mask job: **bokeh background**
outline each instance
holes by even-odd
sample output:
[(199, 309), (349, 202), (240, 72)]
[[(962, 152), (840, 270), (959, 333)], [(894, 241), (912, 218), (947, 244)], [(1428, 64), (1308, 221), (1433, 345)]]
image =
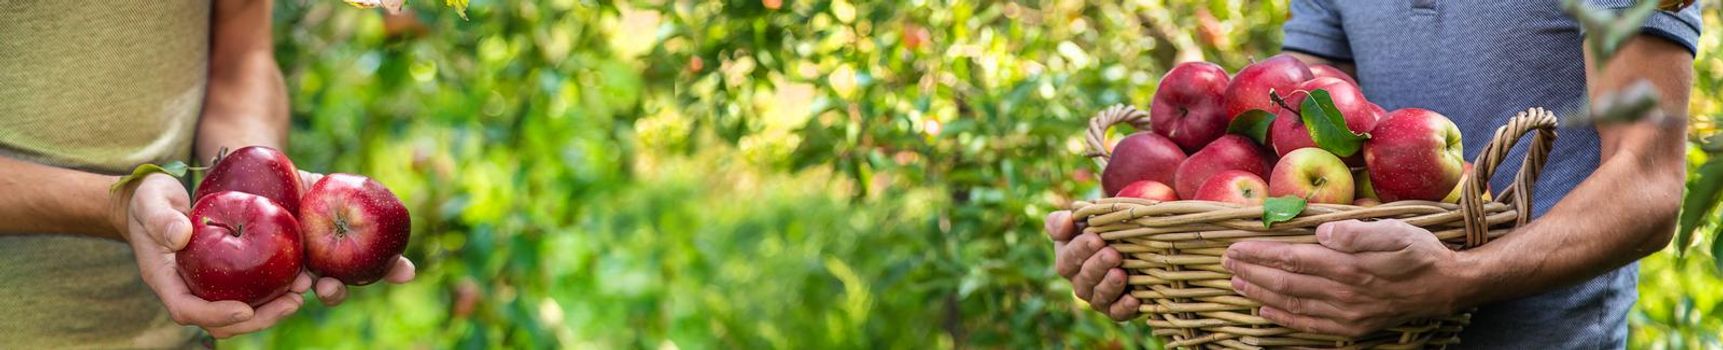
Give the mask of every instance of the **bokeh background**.
[[(1141, 324), (1116, 324), (1087, 309), (1055, 274), (1040, 217), (1074, 199), (1098, 196), (1093, 163), (1079, 157), (1081, 131), (1092, 111), (1116, 103), (1146, 104), (1162, 72), (1182, 58), (1214, 61), (1232, 70), (1277, 52), (1285, 1), (1137, 0), (1115, 5), (1076, 0), (862, 2), (757, 0), (675, 1), (475, 0), (464, 19), (437, 1), (415, 1), (401, 17), (352, 8), (334, 0), (277, 0), (275, 15), (277, 55), (287, 79), (294, 118), (290, 153), (304, 170), (368, 173), (395, 190), (415, 213), (410, 257), (419, 263), (420, 280), (401, 286), (359, 288), (337, 309), (311, 305), (270, 331), (222, 341), (233, 348), (592, 348), (596, 349), (1157, 348)], [(1667, 250), (1644, 260), (1631, 342), (1635, 349), (1719, 348), (1723, 323), (1723, 283), (1704, 252), (1677, 259)], [(1705, 34), (1693, 101), (1696, 135), (1712, 133), (1723, 112), (1723, 33)], [(1706, 24), (1723, 23), (1718, 0), (1707, 0)]]

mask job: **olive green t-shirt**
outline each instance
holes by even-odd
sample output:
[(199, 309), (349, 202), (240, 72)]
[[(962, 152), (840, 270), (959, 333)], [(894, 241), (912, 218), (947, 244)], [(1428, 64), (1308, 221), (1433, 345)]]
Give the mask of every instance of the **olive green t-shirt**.
[[(209, 40), (210, 5), (209, 1), (104, 1), (0, 0), (0, 156), (90, 172), (118, 174), (142, 163), (188, 159), (204, 94)], [(175, 324), (151, 289), (143, 283), (129, 245), (118, 241), (61, 235), (6, 234), (0, 234), (0, 349), (79, 348), (177, 348), (197, 345), (201, 336), (196, 329)]]

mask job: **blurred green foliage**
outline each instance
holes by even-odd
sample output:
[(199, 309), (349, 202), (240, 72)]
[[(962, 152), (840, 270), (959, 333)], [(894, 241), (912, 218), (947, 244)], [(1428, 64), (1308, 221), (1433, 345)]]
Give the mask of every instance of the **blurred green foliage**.
[[(1178, 59), (1205, 59), (1233, 69), (1277, 51), (1284, 1), (1137, 1), (1114, 5), (1065, 0), (972, 3), (917, 0), (889, 3), (759, 0), (621, 2), (560, 0), (474, 1), (465, 20), (439, 3), (412, 3), (401, 17), (353, 9), (336, 1), (282, 0), (275, 7), (276, 53), (288, 81), (295, 120), (290, 152), (304, 170), (367, 173), (396, 190), (415, 215), (410, 257), (419, 264), (420, 280), (401, 286), (355, 288), (346, 304), (333, 308), (311, 305), (270, 331), (223, 341), (234, 348), (407, 348), (1157, 348), (1142, 325), (1113, 323), (1086, 308), (1051, 270), (1051, 246), (1041, 231), (1041, 216), (1072, 200), (1099, 195), (1091, 161), (1080, 158), (1080, 131), (1090, 113), (1106, 105), (1147, 101), (1161, 72)], [(1662, 252), (1645, 261), (1632, 346), (1646, 349), (1717, 347), (1722, 288), (1705, 253), (1678, 260)], [(1723, 115), (1719, 35), (1708, 35), (1693, 103), (1698, 115)], [(1696, 119), (1696, 132), (1711, 132), (1713, 124)]]

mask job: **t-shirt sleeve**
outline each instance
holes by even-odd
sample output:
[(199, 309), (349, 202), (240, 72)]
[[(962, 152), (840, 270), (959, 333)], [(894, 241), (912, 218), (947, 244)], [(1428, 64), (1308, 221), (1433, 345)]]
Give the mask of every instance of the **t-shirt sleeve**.
[[(1704, 1), (1698, 1), (1691, 6), (1678, 12), (1656, 11), (1642, 26), (1642, 33), (1659, 37), (1677, 43), (1696, 55), (1698, 40), (1702, 32), (1701, 5)], [(1588, 4), (1601, 8), (1610, 9), (1619, 12), (1632, 6), (1636, 2), (1631, 0), (1587, 0)]]
[(1283, 24), (1283, 50), (1304, 53), (1337, 61), (1353, 61), (1353, 56), (1348, 39), (1342, 25), (1340, 14), (1331, 0), (1291, 0), (1290, 5), (1291, 18)]

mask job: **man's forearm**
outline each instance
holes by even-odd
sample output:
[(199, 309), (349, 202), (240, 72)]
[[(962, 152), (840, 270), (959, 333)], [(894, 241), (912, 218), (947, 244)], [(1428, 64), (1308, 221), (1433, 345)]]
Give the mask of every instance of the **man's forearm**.
[(273, 55), (270, 27), (270, 1), (255, 1), (224, 0), (215, 2), (215, 16), (212, 22), (209, 79), (204, 111), (199, 127), (196, 150), (199, 161), (207, 161), (216, 155), (220, 149), (259, 145), (281, 148), (286, 146), (289, 118), (284, 81)]
[(109, 187), (118, 178), (109, 176), (38, 164), (4, 157), (0, 157), (0, 179), (0, 193), (8, 194), (0, 197), (0, 235), (46, 233), (75, 234), (120, 240), (111, 205), (116, 202), (110, 198)]

